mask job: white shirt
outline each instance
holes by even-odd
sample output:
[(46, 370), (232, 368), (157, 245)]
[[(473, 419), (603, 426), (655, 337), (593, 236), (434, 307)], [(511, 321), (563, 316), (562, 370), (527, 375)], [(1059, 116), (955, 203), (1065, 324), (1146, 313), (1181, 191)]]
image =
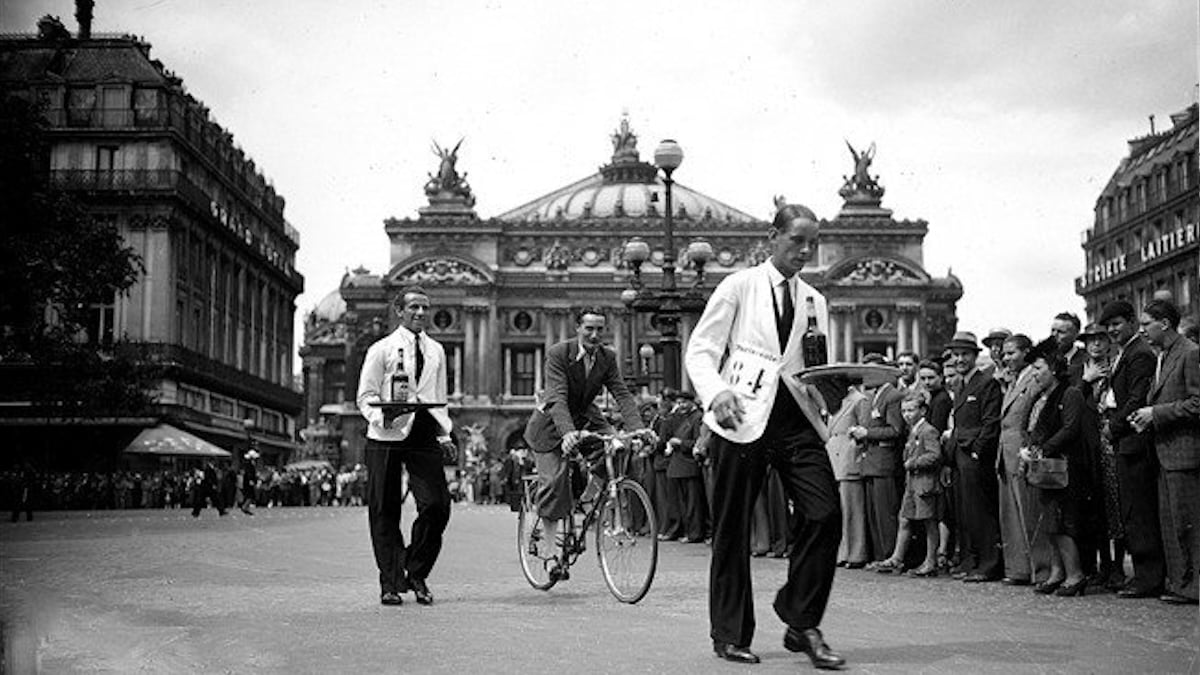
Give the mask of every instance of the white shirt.
[[(404, 371), (416, 374), (416, 344), (419, 339), (424, 360), (420, 379), (410, 385), (410, 400), (417, 402), (443, 403), (447, 401), (445, 353), (442, 346), (423, 332), (416, 334), (401, 325), (394, 332), (371, 345), (365, 356), (360, 376), (357, 398), (358, 409), (368, 422), (367, 435), (369, 439), (394, 442), (404, 440), (410, 434), (415, 417), (414, 413), (398, 416), (390, 426), (384, 426), (384, 416), (381, 408), (371, 406), (370, 403), (390, 400), (390, 378), (400, 365), (400, 349), (404, 354)], [(428, 409), (441, 428), (440, 438), (448, 438), (453, 426), (447, 410), (445, 407)]]

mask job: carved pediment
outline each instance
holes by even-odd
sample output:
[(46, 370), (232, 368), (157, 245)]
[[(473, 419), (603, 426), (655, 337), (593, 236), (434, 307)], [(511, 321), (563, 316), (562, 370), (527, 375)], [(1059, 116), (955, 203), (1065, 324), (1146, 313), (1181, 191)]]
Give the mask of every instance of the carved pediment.
[(929, 278), (927, 274), (911, 265), (897, 260), (878, 257), (870, 257), (849, 261), (830, 271), (830, 281), (846, 285), (920, 284), (928, 282)]
[(448, 257), (432, 257), (416, 261), (404, 263), (398, 266), (398, 270), (389, 276), (389, 284), (395, 286), (414, 284), (429, 286), (445, 285), (460, 286), (481, 286), (493, 283), (492, 277), (482, 268), (465, 260)]

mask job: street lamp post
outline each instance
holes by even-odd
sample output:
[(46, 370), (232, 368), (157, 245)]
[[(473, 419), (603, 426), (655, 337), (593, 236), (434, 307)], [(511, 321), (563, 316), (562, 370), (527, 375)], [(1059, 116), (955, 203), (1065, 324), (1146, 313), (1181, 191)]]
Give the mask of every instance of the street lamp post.
[(654, 152), (654, 164), (664, 172), (665, 208), (664, 220), (665, 238), (663, 254), (661, 288), (657, 290), (647, 289), (641, 277), (641, 266), (650, 258), (650, 245), (639, 237), (632, 237), (624, 246), (624, 257), (634, 270), (630, 288), (622, 293), (622, 300), (634, 310), (654, 313), (655, 324), (660, 334), (660, 344), (663, 356), (663, 386), (679, 389), (681, 385), (681, 345), (679, 335), (679, 324), (683, 311), (702, 311), (705, 299), (699, 288), (703, 283), (703, 266), (712, 256), (712, 245), (702, 240), (691, 241), (688, 246), (688, 257), (697, 267), (696, 284), (685, 294), (681, 294), (677, 285), (673, 198), (673, 172), (682, 164), (683, 150), (674, 140), (666, 139), (661, 142)]

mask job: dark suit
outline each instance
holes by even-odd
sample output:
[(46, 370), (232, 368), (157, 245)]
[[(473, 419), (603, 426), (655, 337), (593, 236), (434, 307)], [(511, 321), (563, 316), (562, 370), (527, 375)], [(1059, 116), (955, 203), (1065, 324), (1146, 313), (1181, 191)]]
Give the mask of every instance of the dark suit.
[(998, 486), (995, 465), (998, 448), (1002, 395), (998, 381), (981, 371), (976, 371), (962, 386), (953, 403), (953, 429), (949, 443), (954, 448), (953, 459), (960, 479), (957, 486), (962, 510), (962, 569), (970, 573), (998, 579), (1004, 571), (1000, 548), (998, 514)]
[(649, 458), (654, 477), (652, 482), (654, 490), (651, 494), (660, 535), (668, 540), (680, 537), (683, 530), (680, 504), (681, 500), (675, 483), (669, 479), (667, 470), (670, 464), (670, 458), (666, 453), (666, 442), (679, 422), (678, 418), (671, 410), (656, 417), (652, 428), (658, 437), (658, 442)]
[(603, 388), (607, 388), (619, 405), (626, 430), (642, 429), (643, 425), (636, 403), (621, 375), (615, 354), (610, 348), (603, 346), (596, 348), (594, 364), (589, 372), (581, 355), (582, 349), (578, 338), (553, 345), (546, 353), (544, 405), (533, 412), (526, 426), (525, 439), (534, 451), (540, 482), (538, 493), (539, 513), (543, 518), (561, 519), (569, 515), (572, 503), (569, 464), (562, 461), (560, 449), (563, 436), (578, 429), (611, 434), (612, 428), (593, 401)]
[(1149, 345), (1138, 335), (1124, 347), (1109, 377), (1116, 407), (1107, 411), (1116, 459), (1123, 527), (1126, 534), (1126, 545), (1133, 562), (1133, 576), (1128, 585), (1135, 590), (1156, 592), (1162, 585), (1165, 575), (1157, 497), (1158, 465), (1151, 432), (1136, 434), (1127, 419), (1132, 412), (1145, 406), (1154, 377), (1157, 360)]
[(666, 474), (669, 481), (674, 484), (683, 536), (692, 541), (703, 541), (708, 527), (708, 509), (701, 469), (693, 454), (695, 443), (702, 425), (702, 415), (698, 407), (692, 406), (688, 413), (675, 412), (672, 416), (677, 421), (665, 436), (668, 440), (673, 437), (680, 439), (681, 444), (675, 448), (670, 456)]
[(1157, 378), (1150, 390), (1148, 402), (1152, 407), (1155, 445), (1161, 468), (1159, 482), (1159, 507), (1167, 572), (1166, 585), (1168, 591), (1196, 600), (1200, 594), (1200, 583), (1197, 578), (1200, 573), (1200, 348), (1178, 334), (1167, 337)]
[(904, 395), (892, 384), (884, 384), (876, 391), (871, 400), (870, 416), (865, 425), (867, 431), (861, 463), (861, 474), (864, 485), (868, 532), (874, 559), (883, 559), (889, 557), (895, 545), (898, 528), (898, 517), (904, 474), (901, 463), (901, 457), (905, 436), (905, 424), (901, 412), (901, 403)]

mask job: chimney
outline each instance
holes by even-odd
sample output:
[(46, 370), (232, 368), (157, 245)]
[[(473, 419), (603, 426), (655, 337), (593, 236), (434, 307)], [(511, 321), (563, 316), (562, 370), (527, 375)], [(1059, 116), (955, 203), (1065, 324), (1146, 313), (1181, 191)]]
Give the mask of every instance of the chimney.
[(77, 36), (79, 40), (87, 40), (91, 38), (91, 28), (93, 16), (94, 0), (75, 0), (76, 10), (75, 15), (78, 25), (78, 32)]

